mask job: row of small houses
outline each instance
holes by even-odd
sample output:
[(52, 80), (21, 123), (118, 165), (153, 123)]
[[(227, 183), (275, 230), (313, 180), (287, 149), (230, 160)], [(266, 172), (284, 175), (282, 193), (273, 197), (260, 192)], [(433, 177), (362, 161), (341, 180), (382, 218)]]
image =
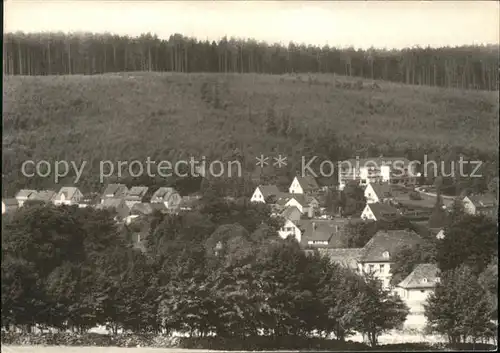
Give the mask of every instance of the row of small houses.
[(125, 220), (130, 222), (133, 219), (141, 215), (147, 215), (157, 211), (165, 213), (191, 209), (192, 204), (196, 201), (197, 197), (181, 197), (179, 193), (173, 188), (169, 187), (160, 187), (151, 194), (149, 188), (144, 186), (136, 186), (129, 188), (123, 184), (109, 184), (101, 195), (97, 197), (85, 197), (83, 193), (76, 187), (63, 187), (57, 192), (49, 190), (40, 191), (24, 189), (19, 191), (13, 199), (8, 199), (2, 200), (2, 214), (8, 213), (22, 207), (27, 203), (41, 203), (59, 205), (76, 205), (79, 207), (94, 207), (98, 209), (113, 209), (117, 214), (117, 219), (121, 221)]
[[(426, 224), (434, 209), (436, 202), (436, 197), (427, 195), (407, 188), (387, 183), (368, 183), (364, 190), (366, 204), (362, 212), (356, 217), (345, 218), (324, 214), (319, 201), (324, 190), (320, 188), (314, 178), (310, 177), (295, 177), (289, 188), (288, 192), (281, 192), (276, 185), (261, 185), (256, 188), (250, 200), (254, 202), (266, 203), (271, 205), (275, 214), (285, 219), (285, 224), (279, 234), (284, 238), (292, 235), (298, 242), (304, 246), (335, 248), (338, 242), (335, 234), (339, 232), (347, 222), (366, 221), (391, 221), (403, 216), (417, 223)], [(462, 199), (465, 211), (471, 214), (487, 214), (493, 216), (497, 214), (496, 199), (483, 195), (477, 196), (466, 196)], [(428, 226), (432, 232), (441, 237), (443, 224), (434, 224)], [(449, 210), (453, 202), (453, 198), (443, 198), (442, 203), (443, 210)]]
[[(313, 177), (295, 177), (287, 192), (281, 192), (276, 185), (258, 185), (250, 201), (270, 204), (274, 210), (274, 215), (285, 219), (284, 226), (278, 231), (281, 238), (293, 237), (308, 253), (316, 250), (334, 262), (350, 268), (358, 272), (371, 272), (380, 280), (385, 287), (397, 292), (410, 308), (411, 313), (409, 321), (416, 318), (416, 322), (421, 322), (423, 317), (423, 305), (439, 280), (439, 269), (433, 264), (418, 264), (411, 274), (395, 286), (390, 285), (393, 256), (400, 247), (415, 245), (425, 240), (418, 234), (408, 230), (378, 231), (364, 247), (359, 249), (345, 248), (345, 240), (344, 227), (349, 223), (384, 220), (389, 221), (404, 216), (422, 225), (422, 219), (428, 220), (436, 203), (436, 197), (418, 193), (420, 197), (410, 196), (415, 190), (385, 182), (367, 183), (364, 189), (366, 205), (360, 216), (356, 218), (328, 217), (318, 216), (319, 200), (323, 191)], [(467, 196), (462, 199), (465, 211), (471, 214), (485, 214), (496, 215), (496, 199), (485, 196)], [(440, 239), (444, 237), (444, 223), (431, 225), (423, 222), (432, 235)], [(444, 197), (442, 207), (449, 210), (454, 199)]]

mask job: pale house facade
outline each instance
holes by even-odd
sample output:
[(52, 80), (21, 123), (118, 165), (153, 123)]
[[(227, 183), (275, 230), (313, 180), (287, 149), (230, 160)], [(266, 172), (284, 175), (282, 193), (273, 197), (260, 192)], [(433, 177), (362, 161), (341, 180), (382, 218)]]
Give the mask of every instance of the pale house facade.
[(389, 204), (382, 203), (376, 202), (378, 203), (367, 203), (361, 214), (361, 219), (366, 220), (378, 221), (385, 220), (389, 221), (397, 218), (401, 216), (401, 212), (397, 209)]
[(439, 271), (438, 267), (434, 264), (419, 264), (414, 269), (407, 277), (396, 286), (395, 291), (409, 307), (412, 314), (423, 314), (424, 310), (423, 306), (426, 302), (429, 296), (434, 290), (437, 284), (440, 282)]
[(38, 193), (36, 190), (26, 189), (22, 189), (17, 193), (15, 197), (18, 202), (19, 207), (22, 207), (26, 201), (30, 200), (34, 200), (37, 196), (37, 192)]
[(278, 232), (279, 236), (284, 239), (289, 238), (287, 237), (292, 236), (298, 241), (296, 242), (301, 243), (302, 233), (300, 229), (295, 223), (290, 220), (286, 220), (284, 225), (283, 226)]
[(289, 188), (289, 194), (308, 194), (313, 193), (319, 190), (320, 188), (317, 182), (314, 177), (310, 176), (301, 177), (297, 175), (293, 180)]
[(391, 231), (380, 231), (376, 233), (363, 249), (363, 254), (358, 263), (359, 272), (371, 273), (382, 282), (384, 288), (390, 288), (390, 281), (392, 276), (391, 271), (391, 267), (393, 264), (393, 258), (395, 254), (401, 246), (413, 246), (419, 244), (422, 240), (418, 234), (414, 232), (405, 230), (393, 230)]
[(53, 199), (53, 203), (57, 206), (62, 205), (78, 205), (81, 200), (83, 199), (83, 195), (79, 189), (75, 187), (62, 187), (60, 190)]
[(273, 196), (277, 198), (281, 193), (277, 186), (273, 185), (259, 185), (255, 190), (250, 200), (252, 202), (262, 203), (266, 203), (266, 200), (268, 200), (268, 198)]
[(364, 191), (364, 195), (367, 203), (380, 203), (388, 201), (393, 199), (393, 196), (391, 188), (388, 184), (381, 184), (371, 183), (366, 186)]
[(469, 214), (474, 215), (479, 215), (481, 214), (486, 215), (497, 214), (496, 200), (492, 197), (483, 195), (472, 195), (464, 197), (462, 202), (464, 207), (464, 211)]

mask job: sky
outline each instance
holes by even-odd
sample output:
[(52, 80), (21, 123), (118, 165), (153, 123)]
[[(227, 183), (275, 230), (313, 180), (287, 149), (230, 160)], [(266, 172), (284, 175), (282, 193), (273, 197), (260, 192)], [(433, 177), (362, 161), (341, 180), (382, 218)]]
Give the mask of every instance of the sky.
[(165, 39), (175, 32), (200, 39), (218, 40), (223, 36), (254, 39), (286, 44), (290, 42), (343, 47), (400, 49), (417, 45), (434, 47), (470, 44), (498, 44), (500, 28), (500, 6), (498, 1), (346, 1), (339, 2), (289, 1), (120, 1), (96, 1), (4, 0), (4, 32), (22, 31), (27, 32), (53, 31), (74, 32), (80, 31), (113, 33), (132, 36), (148, 32), (154, 33)]

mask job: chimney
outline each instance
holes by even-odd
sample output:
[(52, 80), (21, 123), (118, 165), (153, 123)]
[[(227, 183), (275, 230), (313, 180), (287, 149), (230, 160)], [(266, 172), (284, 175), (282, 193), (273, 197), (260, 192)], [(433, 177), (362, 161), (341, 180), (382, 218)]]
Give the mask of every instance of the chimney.
[(316, 223), (314, 222), (312, 222), (312, 228), (314, 232), (316, 229)]

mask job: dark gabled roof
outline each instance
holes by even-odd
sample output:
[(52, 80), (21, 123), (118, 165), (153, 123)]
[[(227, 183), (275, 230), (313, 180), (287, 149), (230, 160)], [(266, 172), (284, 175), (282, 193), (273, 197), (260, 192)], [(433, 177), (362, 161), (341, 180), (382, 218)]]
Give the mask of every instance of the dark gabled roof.
[(79, 191), (78, 188), (74, 187), (62, 187), (55, 197), (56, 199), (60, 199), (63, 194), (65, 197), (65, 199), (72, 199), (75, 194)]
[(358, 265), (358, 261), (360, 260), (363, 253), (363, 248), (341, 248), (339, 249), (319, 249), (320, 255), (328, 257), (332, 263), (336, 263), (343, 266), (353, 269), (357, 269)]
[(264, 198), (265, 199), (266, 199), (271, 196), (278, 196), (282, 193), (281, 192), (276, 185), (260, 185), (258, 187)]
[(379, 198), (385, 198), (392, 197), (393, 195), (393, 191), (390, 185), (386, 184), (378, 183), (371, 183), (370, 185), (377, 196)]
[(295, 206), (289, 206), (291, 207), (286, 207), (280, 215), (282, 217), (288, 220), (293, 214), (294, 212), (298, 212), (300, 215), (300, 210)]
[(56, 196), (56, 192), (51, 190), (42, 190), (44, 191), (39, 191), (33, 199), (39, 201), (48, 202), (52, 201), (55, 197)]
[(315, 178), (311, 176), (297, 176), (296, 178), (304, 192), (316, 190), (319, 188), (318, 184)]
[(407, 289), (416, 288), (433, 288), (436, 284), (439, 277), (439, 271), (438, 267), (434, 264), (418, 264), (415, 268), (403, 281), (398, 284), (398, 288), (399, 287)]
[(388, 204), (384, 203), (372, 203), (368, 205), (377, 220), (389, 220), (395, 218), (397, 218), (400, 214), (400, 212), (394, 207)]
[(285, 206), (288, 201), (293, 197), (293, 194), (285, 193), (281, 193), (279, 194), (277, 199), (276, 204), (280, 206)]
[(318, 201), (313, 197), (308, 195), (300, 194), (289, 194), (288, 199), (285, 203), (285, 204), (291, 200), (291, 199), (295, 199), (302, 207), (306, 207), (312, 202), (315, 200)]
[(135, 186), (130, 189), (126, 195), (126, 199), (131, 200), (135, 200), (143, 198), (146, 194), (148, 190), (148, 187), (142, 186)]
[[(342, 228), (349, 220), (339, 218), (332, 220), (300, 220), (297, 224), (299, 228), (303, 230), (302, 237), (305, 241), (327, 241), (330, 243), (333, 237), (336, 241), (338, 237), (336, 235), (340, 234)], [(329, 246), (335, 246), (336, 244), (329, 244)]]
[(121, 189), (125, 190), (124, 191), (124, 194), (128, 192), (128, 191), (127, 187), (123, 184), (109, 184), (104, 191), (103, 194), (104, 197), (109, 197), (116, 196), (116, 193)]
[[(422, 238), (415, 232), (406, 230), (393, 230), (389, 231), (378, 231), (363, 248), (362, 262), (390, 262), (393, 255), (403, 246), (412, 246), (422, 242)], [(383, 254), (388, 251), (389, 257), (384, 257)]]

